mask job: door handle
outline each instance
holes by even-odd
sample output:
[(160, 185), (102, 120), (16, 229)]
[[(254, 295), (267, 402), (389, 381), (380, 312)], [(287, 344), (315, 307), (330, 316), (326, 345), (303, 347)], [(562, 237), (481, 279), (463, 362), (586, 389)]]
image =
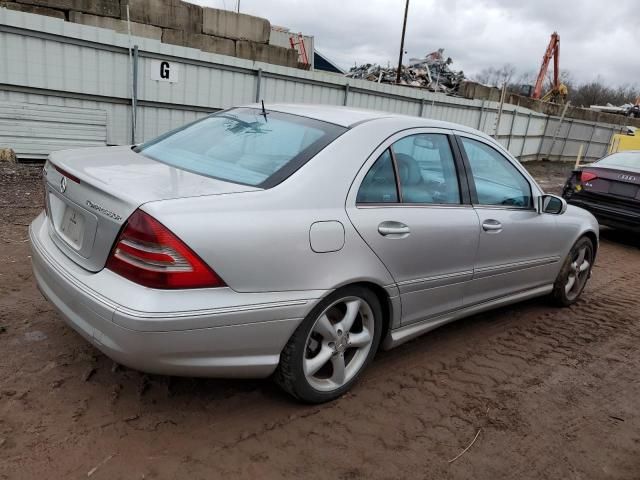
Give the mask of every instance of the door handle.
[(493, 232), (497, 233), (501, 231), (503, 228), (502, 224), (498, 221), (497, 220), (489, 219), (490, 220), (485, 220), (482, 225), (483, 230), (487, 232)]
[(402, 223), (393, 221), (386, 221), (379, 224), (378, 228), (378, 232), (383, 236), (394, 238), (403, 238), (409, 235), (411, 229), (406, 225)]

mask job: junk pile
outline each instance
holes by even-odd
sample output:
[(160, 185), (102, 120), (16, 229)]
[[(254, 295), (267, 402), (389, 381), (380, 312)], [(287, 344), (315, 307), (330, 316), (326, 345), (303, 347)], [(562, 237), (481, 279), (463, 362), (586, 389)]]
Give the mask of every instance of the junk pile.
[(608, 102), (606, 105), (591, 105), (589, 109), (593, 110), (606, 113), (618, 114), (633, 118), (640, 118), (640, 99), (637, 99), (635, 104), (631, 103), (627, 103), (620, 106), (615, 106)]
[[(465, 79), (463, 71), (453, 71), (450, 67), (453, 61), (450, 57), (445, 58), (443, 54), (444, 50), (442, 48), (421, 59), (411, 58), (408, 66), (402, 65), (399, 84), (423, 88), (446, 93), (456, 93), (460, 85)], [(396, 84), (397, 69), (390, 67), (385, 68), (377, 64), (366, 64), (352, 67), (346, 76), (350, 78), (361, 79), (382, 83)]]

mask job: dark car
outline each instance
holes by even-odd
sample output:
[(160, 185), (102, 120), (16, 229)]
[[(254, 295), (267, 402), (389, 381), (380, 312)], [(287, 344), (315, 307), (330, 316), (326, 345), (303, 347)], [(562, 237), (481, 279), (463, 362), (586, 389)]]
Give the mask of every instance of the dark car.
[(613, 153), (595, 162), (573, 171), (564, 188), (562, 195), (569, 203), (583, 208), (591, 212), (602, 225), (640, 232), (640, 150)]

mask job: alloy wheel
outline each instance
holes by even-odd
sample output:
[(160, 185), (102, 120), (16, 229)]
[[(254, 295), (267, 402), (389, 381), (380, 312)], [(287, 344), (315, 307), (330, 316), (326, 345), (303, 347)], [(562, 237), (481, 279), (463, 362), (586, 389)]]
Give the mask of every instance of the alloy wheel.
[(588, 279), (592, 262), (592, 252), (586, 245), (574, 252), (572, 260), (569, 266), (569, 270), (566, 283), (564, 287), (567, 298), (571, 300), (575, 299), (580, 293), (584, 287)]
[(354, 378), (365, 363), (373, 342), (375, 325), (374, 316), (371, 306), (362, 298), (349, 296), (335, 301), (318, 316), (306, 340), (303, 361), (303, 372), (308, 383), (317, 390), (327, 392), (340, 388)]

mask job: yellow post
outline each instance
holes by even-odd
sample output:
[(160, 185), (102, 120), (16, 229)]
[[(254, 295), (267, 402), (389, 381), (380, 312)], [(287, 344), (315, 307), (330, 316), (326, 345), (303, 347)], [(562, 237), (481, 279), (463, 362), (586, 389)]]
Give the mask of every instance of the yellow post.
[(584, 145), (582, 143), (579, 148), (578, 154), (576, 160), (574, 169), (578, 169), (580, 165), (581, 157), (582, 159), (583, 149)]

